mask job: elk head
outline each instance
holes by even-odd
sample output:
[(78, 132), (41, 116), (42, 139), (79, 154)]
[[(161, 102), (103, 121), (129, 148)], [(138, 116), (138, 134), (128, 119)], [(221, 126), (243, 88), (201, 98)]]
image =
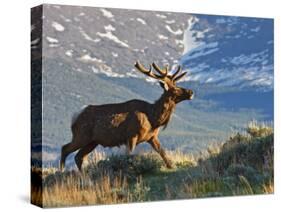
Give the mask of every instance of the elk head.
[[(135, 64), (135, 67), (141, 72), (146, 75), (159, 81), (160, 85), (164, 90), (164, 95), (171, 97), (175, 102), (176, 103), (178, 103), (184, 100), (189, 100), (193, 99), (194, 95), (194, 93), (192, 90), (183, 88), (176, 85), (176, 82), (180, 80), (187, 72), (185, 72), (181, 73), (181, 66), (178, 66), (177, 70), (172, 74), (169, 74), (169, 67), (167, 64), (164, 69), (162, 69), (157, 65), (153, 62), (152, 65), (150, 65), (149, 69), (147, 69), (141, 64), (140, 64), (138, 60)], [(152, 66), (154, 69), (157, 73), (152, 72)]]

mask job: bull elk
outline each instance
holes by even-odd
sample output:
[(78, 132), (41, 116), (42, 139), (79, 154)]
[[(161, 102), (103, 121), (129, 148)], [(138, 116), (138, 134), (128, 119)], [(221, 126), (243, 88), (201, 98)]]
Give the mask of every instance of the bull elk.
[[(137, 145), (144, 142), (148, 142), (158, 154), (159, 153), (168, 168), (172, 168), (172, 163), (167, 157), (165, 151), (161, 146), (158, 137), (160, 127), (166, 127), (175, 108), (176, 104), (184, 100), (191, 100), (194, 95), (193, 91), (176, 86), (176, 82), (182, 78), (187, 72), (181, 73), (180, 65), (173, 74), (169, 74), (168, 66), (162, 69), (154, 63), (147, 69), (137, 61), (135, 64), (136, 69), (149, 77), (159, 80), (160, 85), (164, 91), (160, 98), (152, 104), (145, 101), (135, 99), (122, 103), (98, 105), (89, 105), (81, 111), (79, 115), (73, 119), (71, 127), (72, 133), (72, 141), (62, 147), (61, 154), (60, 168), (63, 170), (66, 157), (71, 153), (79, 149), (75, 157), (75, 161), (78, 168), (81, 171), (83, 160), (98, 144), (104, 147), (112, 147), (126, 144), (129, 154), (133, 151)], [(153, 66), (154, 71), (151, 70)]]

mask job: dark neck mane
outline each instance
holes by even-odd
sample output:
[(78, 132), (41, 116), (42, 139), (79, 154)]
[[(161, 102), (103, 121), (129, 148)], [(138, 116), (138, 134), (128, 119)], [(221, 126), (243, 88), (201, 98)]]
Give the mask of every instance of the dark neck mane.
[(167, 94), (165, 92), (153, 105), (153, 125), (156, 129), (157, 128), (161, 126), (164, 126), (164, 130), (167, 127), (168, 123), (175, 108), (176, 104), (173, 98)]

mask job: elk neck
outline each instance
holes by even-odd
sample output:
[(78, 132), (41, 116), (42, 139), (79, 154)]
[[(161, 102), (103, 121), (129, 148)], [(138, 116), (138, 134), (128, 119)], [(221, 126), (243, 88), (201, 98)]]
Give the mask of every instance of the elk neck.
[(153, 105), (153, 119), (152, 117), (153, 122), (152, 124), (154, 128), (157, 128), (161, 126), (164, 126), (164, 130), (166, 128), (169, 121), (174, 110), (176, 105), (175, 101), (173, 97), (166, 93), (164, 93)]

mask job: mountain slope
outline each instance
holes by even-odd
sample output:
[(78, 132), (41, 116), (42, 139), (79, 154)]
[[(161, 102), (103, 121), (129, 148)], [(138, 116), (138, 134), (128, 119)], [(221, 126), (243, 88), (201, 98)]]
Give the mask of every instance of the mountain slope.
[(190, 37), (186, 42), (192, 43), (192, 48), (187, 49), (180, 62), (192, 72), (191, 80), (195, 80), (207, 83), (212, 82), (220, 85), (229, 86), (233, 86), (241, 88), (253, 88), (257, 90), (264, 90), (268, 91), (273, 89), (273, 19), (250, 18), (242, 17), (223, 16), (201, 15), (196, 15), (189, 21), (190, 23), (186, 34)]

